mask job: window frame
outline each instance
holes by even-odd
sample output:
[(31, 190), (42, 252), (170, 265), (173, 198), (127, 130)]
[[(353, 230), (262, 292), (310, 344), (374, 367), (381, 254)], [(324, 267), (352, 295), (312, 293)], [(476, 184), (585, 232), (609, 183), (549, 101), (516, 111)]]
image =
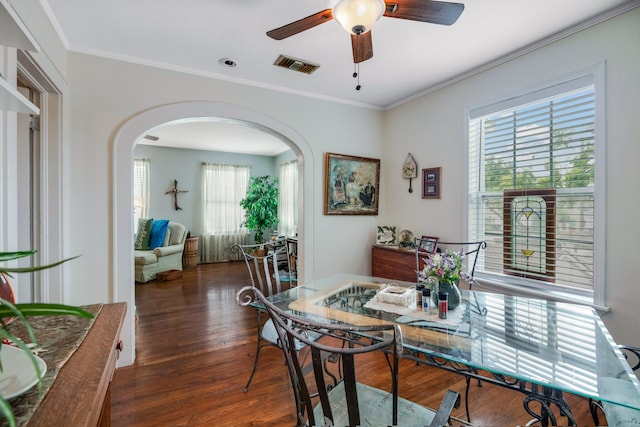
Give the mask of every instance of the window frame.
[[(150, 209), (150, 181), (151, 179), (150, 174), (151, 172), (150, 159), (146, 158), (133, 158), (133, 182), (132, 186), (133, 190), (133, 197), (132, 204), (134, 209), (133, 216), (134, 219), (133, 224), (133, 234), (137, 232), (138, 219), (143, 218), (148, 218)], [(136, 193), (137, 186), (136, 183), (138, 176), (138, 168), (137, 164), (142, 168), (143, 176), (142, 175), (143, 180), (140, 184), (142, 192), (140, 198), (142, 202), (142, 206), (139, 206)], [(139, 215), (135, 211), (140, 207), (141, 211)]]
[(585, 86), (585, 82), (593, 86), (595, 93), (595, 104), (594, 155), (597, 165), (594, 178), (594, 234), (593, 291), (588, 291), (556, 285), (545, 292), (540, 288), (532, 288), (529, 280), (514, 276), (484, 272), (480, 266), (475, 275), (480, 284), (514, 290), (528, 294), (588, 304), (605, 310), (606, 258), (606, 123), (606, 110), (605, 63), (601, 62), (590, 66), (520, 90), (514, 93), (504, 93), (496, 96), (491, 100), (478, 104), (465, 106), (463, 110), (463, 136), (464, 140), (463, 159), (464, 178), (463, 183), (463, 233), (466, 239), (470, 238), (470, 230), (473, 219), (470, 215), (471, 197), (469, 185), (470, 173), (470, 144), (469, 131), (470, 119), (533, 101), (542, 99), (551, 95), (569, 91), (558, 89), (568, 85)]
[[(299, 171), (297, 159), (282, 163), (281, 163), (278, 170), (280, 190), (279, 193), (278, 216), (279, 220), (279, 233), (291, 237), (297, 236), (298, 220), (298, 181)], [(283, 188), (288, 185), (285, 181), (283, 174), (285, 168), (291, 168), (295, 173), (295, 177), (289, 188)], [(292, 225), (291, 230), (294, 234), (288, 234), (286, 229), (281, 228), (289, 222), (286, 222), (284, 216), (288, 214), (292, 214), (291, 223)], [(288, 196), (291, 200), (286, 200)]]
[[(251, 166), (240, 164), (240, 165), (220, 163), (211, 163), (203, 162), (201, 168), (202, 198), (202, 220), (203, 234), (208, 236), (221, 235), (245, 235), (249, 234), (248, 229), (243, 225), (244, 219), (244, 209), (241, 208), (240, 202), (246, 193), (251, 176)], [(231, 195), (231, 199), (216, 197), (209, 199), (209, 184), (212, 184), (211, 189), (215, 192), (220, 192), (220, 183), (209, 182), (209, 174), (222, 173), (228, 175), (229, 171), (224, 169), (233, 168), (234, 181), (242, 181), (241, 186), (236, 186), (237, 182), (231, 187), (238, 192)], [(237, 209), (231, 214), (225, 210), (225, 220), (228, 220), (233, 217), (229, 222), (234, 224), (225, 223), (225, 229), (215, 229), (215, 224), (210, 224), (209, 215), (215, 215), (216, 211), (224, 210), (230, 205)], [(245, 176), (238, 176), (241, 171)], [(228, 185), (221, 186), (228, 189)]]

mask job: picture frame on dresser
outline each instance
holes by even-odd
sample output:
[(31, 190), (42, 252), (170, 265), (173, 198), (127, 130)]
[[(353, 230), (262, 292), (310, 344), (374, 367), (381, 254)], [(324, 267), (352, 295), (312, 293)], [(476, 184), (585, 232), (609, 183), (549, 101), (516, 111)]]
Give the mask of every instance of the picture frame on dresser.
[(376, 244), (383, 245), (396, 245), (397, 241), (396, 226), (378, 226), (377, 229), (376, 240)]
[(437, 244), (439, 239), (438, 237), (428, 236), (422, 236), (419, 241), (419, 247), (421, 251), (426, 252), (432, 254), (436, 252), (437, 248)]

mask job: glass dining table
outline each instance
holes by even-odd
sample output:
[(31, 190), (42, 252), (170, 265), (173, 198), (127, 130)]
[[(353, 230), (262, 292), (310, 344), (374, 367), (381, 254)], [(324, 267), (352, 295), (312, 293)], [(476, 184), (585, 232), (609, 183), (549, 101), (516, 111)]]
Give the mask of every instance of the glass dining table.
[[(295, 287), (272, 296), (270, 300), (279, 307), (316, 320), (357, 325), (394, 322), (402, 327), (404, 357), (524, 393), (523, 405), (526, 411), (543, 425), (556, 425), (557, 421), (551, 409), (554, 405), (566, 419), (562, 424), (576, 425), (573, 413), (563, 396), (564, 392), (640, 410), (640, 383), (595, 310), (587, 306), (488, 292), (461, 290), (463, 304), (448, 313), (447, 319), (440, 319), (437, 314), (418, 309), (416, 303), (401, 305), (382, 301), (375, 296), (392, 281), (374, 277), (339, 273)], [(407, 288), (410, 296), (415, 284), (393, 281), (397, 285)]]

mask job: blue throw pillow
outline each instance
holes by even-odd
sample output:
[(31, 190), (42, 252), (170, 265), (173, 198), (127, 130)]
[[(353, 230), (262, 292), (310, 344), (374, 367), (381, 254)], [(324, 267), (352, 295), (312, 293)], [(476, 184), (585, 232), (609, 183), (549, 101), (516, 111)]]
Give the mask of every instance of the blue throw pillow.
[(169, 220), (154, 220), (152, 224), (150, 236), (149, 247), (152, 250), (158, 247), (162, 246), (168, 226)]

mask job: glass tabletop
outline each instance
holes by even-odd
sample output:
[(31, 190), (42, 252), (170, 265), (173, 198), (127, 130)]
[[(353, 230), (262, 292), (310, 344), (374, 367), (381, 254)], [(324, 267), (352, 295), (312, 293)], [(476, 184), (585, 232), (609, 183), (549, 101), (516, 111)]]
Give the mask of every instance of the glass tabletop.
[[(500, 375), (640, 410), (640, 383), (621, 353), (596, 311), (591, 307), (532, 298), (476, 291), (461, 290), (463, 302), (447, 321), (439, 321), (436, 316), (424, 317), (423, 312), (412, 306), (396, 310), (392, 306), (387, 309), (369, 308), (369, 303), (387, 280), (373, 277), (347, 274), (336, 274), (288, 290), (272, 296), (270, 300), (280, 307), (317, 320), (355, 324), (394, 322), (401, 325), (404, 349), (419, 352)], [(401, 286), (412, 287), (411, 283), (393, 281)]]

